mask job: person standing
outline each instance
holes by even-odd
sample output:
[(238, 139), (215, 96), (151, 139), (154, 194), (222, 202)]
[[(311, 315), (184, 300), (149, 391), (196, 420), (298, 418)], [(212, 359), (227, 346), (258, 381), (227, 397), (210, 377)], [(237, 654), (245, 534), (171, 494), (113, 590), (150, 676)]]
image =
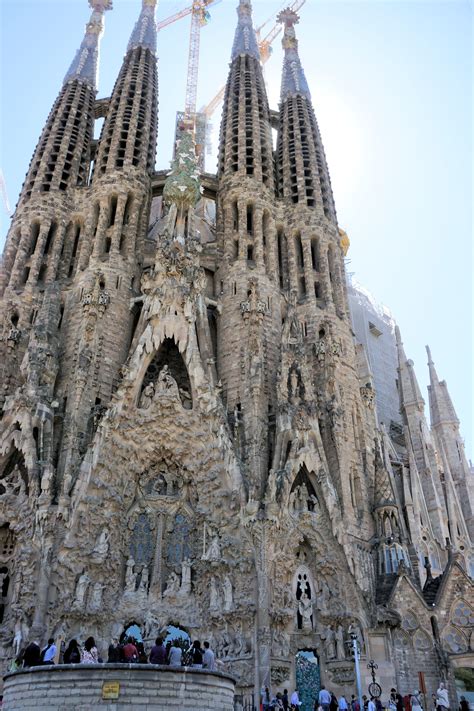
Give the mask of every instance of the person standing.
[(419, 690), (415, 690), (411, 697), (410, 702), (412, 711), (421, 711), (422, 707), (421, 699)]
[(299, 707), (300, 707), (302, 702), (300, 702), (299, 698), (298, 691), (295, 689), (291, 696), (290, 702), (291, 706), (291, 709), (298, 711)]
[(173, 667), (182, 667), (182, 650), (177, 640), (175, 640), (172, 645), (169, 651), (169, 665)]
[(320, 706), (322, 707), (323, 711), (330, 711), (331, 695), (324, 685), (322, 685), (318, 696), (318, 701)]
[(72, 639), (69, 643), (67, 648), (64, 653), (63, 660), (64, 664), (78, 664), (81, 660), (81, 656), (79, 647), (76, 639)]
[(98, 651), (93, 637), (89, 637), (84, 644), (84, 649), (82, 653), (82, 658), (81, 662), (84, 664), (99, 664)]
[(288, 711), (289, 707), (289, 703), (288, 690), (286, 689), (284, 689), (282, 697), (282, 701), (283, 707), (285, 711)]
[(351, 698), (351, 702), (350, 707), (351, 705), (351, 711), (360, 711), (360, 704), (358, 700), (355, 695), (352, 695)]
[(162, 665), (166, 665), (167, 656), (166, 649), (163, 643), (163, 638), (159, 637), (155, 640), (155, 644), (150, 651), (149, 660), (151, 664)]
[(346, 700), (344, 695), (341, 695), (339, 699), (338, 704), (339, 711), (348, 711), (348, 705), (347, 700)]
[(129, 637), (126, 644), (124, 646), (122, 652), (125, 663), (136, 663), (138, 660), (138, 651), (136, 646), (134, 643), (133, 638)]
[(54, 659), (56, 655), (57, 649), (53, 638), (49, 638), (47, 646), (41, 651), (41, 663), (45, 665), (49, 665), (54, 664)]
[(107, 663), (119, 663), (121, 659), (121, 650), (117, 639), (113, 639), (110, 644), (108, 648), (108, 656)]
[(469, 703), (466, 699), (465, 696), (461, 696), (460, 699), (459, 707), (459, 711), (469, 711)]
[(371, 696), (367, 706), (367, 711), (376, 711), (376, 707), (375, 703), (374, 698), (375, 697)]
[(268, 686), (267, 686), (262, 689), (261, 695), (261, 699), (263, 711), (269, 711), (270, 709), (270, 692)]
[(204, 669), (208, 671), (216, 671), (215, 657), (214, 653), (210, 647), (210, 643), (206, 640), (204, 643), (204, 649), (203, 660), (202, 664)]
[(28, 644), (24, 652), (23, 663), (23, 667), (30, 667), (37, 666), (41, 665), (41, 653), (40, 648), (37, 642), (34, 641)]
[(203, 653), (201, 648), (201, 644), (199, 640), (195, 640), (193, 644), (192, 653), (192, 667), (197, 668), (201, 668), (202, 670), (203, 664)]
[(449, 707), (449, 699), (448, 692), (443, 682), (441, 682), (436, 692), (437, 706), (438, 711), (448, 711)]

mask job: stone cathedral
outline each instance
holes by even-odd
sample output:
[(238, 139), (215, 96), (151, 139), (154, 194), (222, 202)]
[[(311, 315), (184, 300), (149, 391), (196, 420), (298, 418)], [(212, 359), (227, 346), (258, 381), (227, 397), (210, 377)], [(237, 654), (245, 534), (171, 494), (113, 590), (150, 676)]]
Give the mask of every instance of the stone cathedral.
[[(8, 234), (1, 275), (0, 566), (0, 655), (5, 667), (27, 641), (95, 637), (104, 656), (109, 642), (134, 623), (147, 643), (172, 624), (196, 639), (208, 639), (244, 697), (268, 684), (275, 691), (298, 685), (304, 698), (307, 669), (335, 693), (355, 693), (355, 676), (349, 641), (355, 637), (360, 649), (364, 694), (371, 679), (366, 663), (373, 658), (385, 699), (394, 685), (404, 694), (422, 686), (429, 696), (444, 679), (455, 702), (455, 673), (474, 664), (474, 489), (454, 407), (430, 357), (429, 425), (414, 370), (397, 331), (398, 371), (386, 376), (398, 380), (402, 426), (392, 432), (378, 421), (375, 385), (363, 346), (355, 342), (349, 311), (344, 263), (347, 237), (338, 225), (327, 161), (295, 37), (296, 14), (282, 11), (284, 59), (278, 112), (269, 109), (249, 0), (240, 0), (222, 116), (217, 175), (200, 172), (192, 130), (184, 122), (170, 170), (155, 171), (158, 94), (155, 0), (144, 0), (110, 98), (96, 99), (99, 42), (110, 0), (88, 0), (93, 12), (34, 152)], [(94, 141), (94, 121), (104, 117), (100, 138)]]

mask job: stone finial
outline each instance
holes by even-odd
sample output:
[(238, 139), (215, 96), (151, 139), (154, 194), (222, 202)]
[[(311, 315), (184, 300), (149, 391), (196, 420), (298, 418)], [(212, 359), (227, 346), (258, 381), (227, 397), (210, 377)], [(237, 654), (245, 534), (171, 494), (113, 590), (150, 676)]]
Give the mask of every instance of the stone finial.
[(304, 96), (309, 100), (311, 100), (310, 92), (301, 63), (298, 52), (298, 43), (294, 27), (299, 21), (299, 16), (291, 8), (287, 8), (280, 12), (277, 18), (278, 22), (284, 25), (284, 33), (282, 41), (282, 45), (285, 53), (282, 73), (281, 96), (281, 102), (291, 96), (300, 95)]
[(233, 60), (241, 54), (246, 54), (254, 57), (259, 60), (260, 54), (256, 37), (252, 22), (252, 8), (250, 0), (240, 0), (237, 8), (238, 22), (235, 34), (231, 58)]
[(68, 71), (65, 76), (64, 83), (71, 81), (76, 79), (88, 84), (95, 88), (97, 83), (97, 77), (99, 50), (99, 41), (104, 29), (104, 20), (103, 16), (105, 12), (112, 9), (112, 0), (89, 0), (89, 5), (92, 10), (91, 17), (86, 25), (84, 37)]

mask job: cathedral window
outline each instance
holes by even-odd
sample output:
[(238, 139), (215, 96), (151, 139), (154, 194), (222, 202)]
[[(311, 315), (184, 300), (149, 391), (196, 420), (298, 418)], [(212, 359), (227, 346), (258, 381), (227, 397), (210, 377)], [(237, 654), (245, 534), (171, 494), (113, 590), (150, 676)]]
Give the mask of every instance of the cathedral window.
[(39, 235), (40, 229), (40, 222), (34, 222), (31, 226), (30, 235), (30, 246), (29, 255), (33, 255), (35, 251)]
[(109, 213), (108, 227), (114, 226), (115, 222), (117, 207), (117, 196), (112, 196), (110, 200)]
[(279, 272), (279, 280), (280, 288), (284, 289), (288, 287), (288, 255), (286, 235), (281, 227), (277, 231), (278, 266)]
[(314, 290), (316, 300), (321, 298), (321, 288), (319, 282), (314, 282)]
[(247, 207), (246, 215), (247, 225), (247, 232), (249, 235), (253, 235), (254, 226), (253, 223), (253, 204), (248, 204)]
[(311, 238), (311, 251), (312, 267), (314, 271), (320, 271), (319, 262), (319, 246), (317, 238)]
[(299, 232), (295, 237), (295, 249), (296, 253), (297, 265), (299, 269), (303, 269), (304, 265), (304, 258), (302, 240)]
[(248, 262), (253, 261), (253, 247), (252, 245), (248, 245), (247, 248), (247, 260), (250, 261)]
[(43, 253), (45, 256), (49, 253), (51, 245), (54, 239), (57, 229), (57, 222), (53, 221), (50, 226), (44, 246)]
[(152, 531), (149, 516), (145, 513), (140, 513), (135, 521), (131, 536), (129, 548), (130, 556), (134, 559), (135, 563), (145, 565), (150, 565), (153, 553), (153, 546)]

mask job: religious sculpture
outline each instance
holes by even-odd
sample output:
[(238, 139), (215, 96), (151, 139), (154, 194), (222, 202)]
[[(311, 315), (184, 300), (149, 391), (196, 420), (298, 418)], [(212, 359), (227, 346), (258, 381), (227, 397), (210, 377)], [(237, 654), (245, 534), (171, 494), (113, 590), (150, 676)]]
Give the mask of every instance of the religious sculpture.
[(167, 579), (165, 589), (162, 596), (172, 597), (178, 594), (180, 589), (180, 580), (178, 575), (172, 570)]
[(223, 583), (224, 607), (224, 611), (231, 611), (233, 607), (233, 589), (231, 580), (229, 575), (225, 575)]
[(306, 630), (313, 630), (313, 622), (312, 618), (313, 612), (313, 604), (306, 591), (303, 591), (300, 598), (298, 602), (298, 611), (301, 617), (301, 629)]
[(221, 608), (221, 603), (219, 589), (217, 580), (215, 576), (212, 576), (210, 583), (210, 603), (209, 607), (210, 611), (219, 611)]
[(89, 609), (92, 611), (99, 611), (102, 607), (102, 595), (105, 585), (99, 582), (95, 582), (92, 587), (92, 591), (90, 596), (89, 605)]
[(149, 570), (147, 565), (145, 564), (142, 569), (141, 572), (141, 576), (139, 586), (139, 591), (148, 593), (149, 577)]
[(134, 572), (135, 561), (131, 555), (127, 561), (126, 565), (125, 580), (125, 592), (134, 592), (136, 585), (136, 575)]
[(76, 585), (75, 596), (73, 603), (73, 608), (78, 609), (82, 608), (84, 605), (86, 593), (90, 582), (90, 578), (84, 570), (78, 580)]
[(336, 652), (336, 657), (339, 661), (345, 659), (344, 636), (344, 631), (342, 625), (339, 625), (336, 630), (335, 634)]
[(143, 409), (148, 409), (152, 402), (155, 395), (155, 389), (154, 385), (151, 381), (143, 390), (140, 398), (139, 407)]
[(98, 538), (92, 551), (91, 558), (94, 563), (103, 564), (107, 556), (109, 549), (109, 541), (110, 535), (107, 529), (103, 529)]
[(191, 594), (191, 569), (192, 567), (191, 560), (187, 558), (184, 558), (181, 564), (181, 579), (180, 594), (187, 595)]

